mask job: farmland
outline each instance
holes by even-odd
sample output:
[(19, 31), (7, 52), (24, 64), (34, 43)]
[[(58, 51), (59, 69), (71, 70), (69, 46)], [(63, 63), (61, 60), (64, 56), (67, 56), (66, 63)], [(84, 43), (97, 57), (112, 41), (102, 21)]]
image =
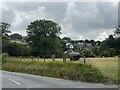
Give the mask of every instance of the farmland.
[[(103, 74), (104, 75), (111, 78), (116, 81), (117, 79), (118, 81), (118, 58), (116, 57), (112, 58), (88, 58), (86, 62), (86, 64), (90, 64), (95, 67), (99, 69), (100, 69)], [(83, 63), (83, 60), (79, 60), (78, 63)]]

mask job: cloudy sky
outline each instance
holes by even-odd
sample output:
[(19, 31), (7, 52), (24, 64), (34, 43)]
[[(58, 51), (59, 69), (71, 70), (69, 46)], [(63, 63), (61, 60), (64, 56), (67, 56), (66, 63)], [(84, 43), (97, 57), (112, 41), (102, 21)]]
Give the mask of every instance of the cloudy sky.
[(62, 31), (61, 37), (70, 37), (75, 40), (84, 39), (104, 40), (108, 35), (114, 32), (115, 28), (118, 24), (118, 7), (117, 3), (113, 2), (3, 2), (1, 6), (2, 6), (2, 19), (3, 21), (11, 24), (11, 31), (14, 33), (19, 33), (25, 36), (26, 34), (26, 29), (28, 25), (31, 22), (38, 19), (47, 19), (52, 20), (58, 23), (62, 28), (61, 33)]

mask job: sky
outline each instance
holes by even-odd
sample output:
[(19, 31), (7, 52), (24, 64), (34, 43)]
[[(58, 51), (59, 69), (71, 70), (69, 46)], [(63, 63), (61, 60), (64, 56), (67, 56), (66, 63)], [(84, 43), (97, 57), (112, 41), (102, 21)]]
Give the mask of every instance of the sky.
[(62, 33), (60, 37), (69, 37), (73, 40), (83, 40), (87, 39), (90, 40), (92, 39), (101, 41), (108, 37), (108, 35), (112, 34), (117, 26), (118, 24), (118, 6), (117, 2), (113, 1), (115, 2), (25, 2), (16, 1), (12, 2), (4, 2), (0, 3), (0, 8), (2, 15), (2, 21), (11, 24), (11, 28), (12, 33), (18, 33), (24, 36), (27, 35), (26, 30), (27, 26), (32, 22), (38, 19), (43, 19), (52, 20), (59, 24), (61, 27), (61, 31)]

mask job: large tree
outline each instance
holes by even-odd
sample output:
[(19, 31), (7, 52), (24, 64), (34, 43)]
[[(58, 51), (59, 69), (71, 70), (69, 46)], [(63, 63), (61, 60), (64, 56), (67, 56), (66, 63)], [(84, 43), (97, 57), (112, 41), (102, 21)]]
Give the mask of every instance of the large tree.
[[(5, 48), (3, 47), (6, 45), (8, 45), (9, 41), (9, 33), (11, 33), (10, 28), (10, 24), (3, 22), (1, 22), (0, 25), (0, 53), (1, 51), (1, 47), (3, 52)], [(1, 44), (2, 44), (2, 45), (1, 46)]]
[[(120, 46), (119, 48), (120, 42), (120, 38), (114, 38), (113, 35), (109, 35), (109, 37), (105, 40), (104, 40), (100, 46), (100, 50), (101, 48), (100, 52), (101, 51), (106, 50), (111, 52), (112, 49), (114, 49), (113, 52), (115, 49), (115, 54), (118, 55), (120, 54)], [(113, 56), (112, 54), (111, 56)]]
[(35, 56), (39, 56), (37, 55), (44, 57), (42, 56), (50, 57), (51, 54), (55, 54), (59, 56), (62, 51), (61, 46), (60, 40), (59, 36), (61, 32), (60, 33), (61, 29), (61, 28), (56, 22), (49, 20), (42, 19), (44, 20), (39, 19), (41, 20), (37, 20), (30, 23), (30, 26), (29, 24), (27, 28), (28, 40), (33, 43), (31, 44), (33, 48), (33, 55)]
[(114, 31), (114, 35), (118, 38), (120, 38), (120, 24), (117, 28), (116, 26), (116, 30)]
[(2, 32), (2, 39), (8, 38), (9, 34), (8, 36), (8, 33), (11, 33), (10, 28), (10, 24), (2, 22), (1, 24), (0, 22), (0, 29), (3, 29), (1, 30)]

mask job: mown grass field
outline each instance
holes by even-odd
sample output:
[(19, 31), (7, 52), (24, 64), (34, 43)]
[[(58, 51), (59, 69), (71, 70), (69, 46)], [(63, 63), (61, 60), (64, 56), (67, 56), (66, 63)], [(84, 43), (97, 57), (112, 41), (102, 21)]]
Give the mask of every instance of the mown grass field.
[[(118, 57), (109, 57), (107, 58), (86, 58), (86, 63), (87, 65), (91, 65), (91, 67), (94, 67), (100, 70), (104, 76), (109, 78), (111, 82), (112, 81), (116, 83), (117, 83), (118, 79)], [(21, 61), (25, 62), (24, 61), (26, 62), (27, 60), (29, 63), (29, 61), (44, 62), (44, 59), (38, 58), (20, 58), (22, 59), (18, 58), (14, 58), (12, 57), (8, 59), (11, 60), (15, 61), (13, 60), (18, 61), (16, 60)], [(75, 61), (69, 61), (71, 60), (67, 58), (66, 61), (69, 62), (80, 64), (84, 64), (84, 59), (82, 58), (79, 59), (81, 60)], [(63, 62), (63, 59), (59, 58), (56, 58), (54, 62)], [(51, 59), (45, 59), (45, 62), (53, 62), (53, 60)]]

